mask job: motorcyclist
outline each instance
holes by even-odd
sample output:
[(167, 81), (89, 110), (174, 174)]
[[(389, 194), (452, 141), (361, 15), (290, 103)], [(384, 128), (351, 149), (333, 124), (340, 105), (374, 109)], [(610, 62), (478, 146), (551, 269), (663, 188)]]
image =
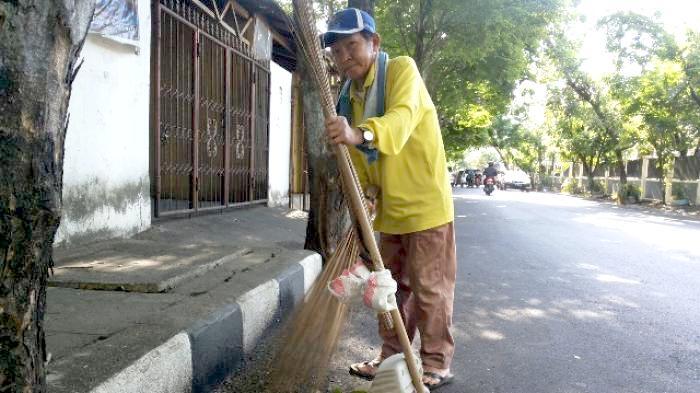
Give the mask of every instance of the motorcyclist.
[(498, 175), (498, 171), (494, 164), (494, 162), (490, 162), (489, 161), (487, 169), (486, 167), (484, 171), (484, 176), (487, 177), (494, 177), (494, 178)]
[(475, 174), (474, 170), (467, 170), (467, 186), (469, 187), (473, 187), (475, 182)]

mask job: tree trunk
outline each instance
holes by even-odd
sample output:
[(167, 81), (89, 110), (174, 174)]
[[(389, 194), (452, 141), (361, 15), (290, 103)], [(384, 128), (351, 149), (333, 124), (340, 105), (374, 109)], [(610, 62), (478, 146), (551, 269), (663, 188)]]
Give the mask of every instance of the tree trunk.
[[(627, 177), (626, 170), (622, 153), (622, 150), (616, 149), (615, 152), (616, 160), (616, 164), (618, 172), (619, 178), (619, 190), (622, 191), (626, 190), (627, 182)], [(618, 196), (617, 200), (618, 204), (624, 204), (626, 201), (626, 192), (618, 192)]]
[(548, 170), (548, 175), (550, 175), (550, 176), (554, 174), (555, 166), (555, 158), (554, 154), (551, 154), (550, 157), (550, 164)]
[(357, 8), (365, 11), (371, 15), (374, 16), (374, 10), (375, 0), (348, 0), (348, 7)]
[(621, 188), (622, 186), (627, 184), (627, 177), (626, 170), (623, 157), (623, 153), (622, 150), (615, 150), (616, 160), (616, 164), (619, 174), (619, 179)]
[(695, 90), (692, 86), (689, 86), (690, 91), (692, 99), (696, 103), (699, 108), (700, 106), (700, 96)]
[(432, 0), (420, 0), (418, 5), (419, 9), (416, 26), (415, 37), (415, 44), (413, 58), (420, 73), (425, 72), (424, 65), (426, 24), (432, 9)]
[[(304, 97), (303, 105), (306, 149), (309, 169), (310, 199), (309, 217), (306, 231), (305, 248), (320, 253), (325, 260), (333, 254), (338, 244), (351, 225), (348, 209), (342, 191), (342, 185), (336, 159), (325, 136), (324, 120), (319, 97), (308, 68), (304, 61), (299, 61), (302, 93)], [(348, 0), (348, 7), (358, 8), (373, 15), (375, 0)], [(303, 60), (303, 54), (299, 51), (298, 58)]]
[(674, 198), (673, 191), (674, 168), (675, 164), (675, 156), (669, 154), (665, 159), (663, 164), (664, 188), (664, 204), (668, 205), (672, 204)]
[(494, 145), (492, 145), (492, 146), (499, 156), (504, 164), (507, 170), (511, 170), (513, 169), (509, 163), (509, 161), (506, 156), (500, 148)]
[(94, 0), (60, 0), (48, 2), (26, 1), (0, 2), (0, 343), (0, 392), (46, 392), (45, 368), (46, 348), (43, 324), (46, 302), (46, 287), (48, 271), (52, 264), (52, 244), (60, 220), (64, 142), (67, 126), (67, 111), (71, 86), (77, 70), (75, 64), (93, 14)]
[(585, 161), (587, 160), (582, 159), (582, 165), (587, 178), (588, 187), (588, 191), (592, 193), (594, 190), (594, 170), (593, 165)]
[(350, 226), (350, 222), (345, 200), (342, 193), (342, 185), (336, 159), (325, 136), (324, 119), (317, 90), (307, 66), (304, 61), (299, 61), (302, 94), (304, 98), (303, 105), (306, 149), (309, 169), (310, 202), (309, 217), (306, 231), (305, 248), (320, 253), (325, 260), (333, 254), (337, 245)]
[[(536, 175), (537, 179), (536, 190), (542, 191), (543, 187), (542, 182), (543, 177), (547, 175), (547, 169), (544, 163), (544, 154), (543, 150), (538, 148), (537, 161), (537, 170)], [(535, 185), (534, 181), (532, 184)]]
[(671, 202), (671, 194), (670, 187), (672, 187), (672, 177), (671, 179), (671, 183), (669, 186), (669, 180), (667, 174), (667, 162), (668, 158), (666, 154), (663, 154), (658, 151), (661, 151), (657, 149), (657, 168), (660, 171), (661, 175), (662, 191), (661, 195), (662, 199), (662, 203), (665, 205)]

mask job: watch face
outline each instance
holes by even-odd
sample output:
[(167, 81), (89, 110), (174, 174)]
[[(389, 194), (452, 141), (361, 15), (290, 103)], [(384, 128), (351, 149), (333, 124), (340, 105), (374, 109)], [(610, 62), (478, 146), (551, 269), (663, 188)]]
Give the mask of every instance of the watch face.
[(365, 130), (363, 133), (363, 136), (364, 140), (369, 141), (373, 141), (374, 137), (373, 133), (369, 131)]

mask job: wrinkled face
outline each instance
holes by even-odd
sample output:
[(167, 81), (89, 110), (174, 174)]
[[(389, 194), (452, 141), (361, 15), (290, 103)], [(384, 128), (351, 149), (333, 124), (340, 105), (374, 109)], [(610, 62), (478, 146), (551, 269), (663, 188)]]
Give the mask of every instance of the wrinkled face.
[(335, 62), (340, 72), (348, 78), (354, 81), (361, 82), (363, 81), (376, 57), (379, 46), (379, 38), (377, 34), (367, 40), (361, 33), (354, 33), (335, 42), (331, 47), (331, 52)]

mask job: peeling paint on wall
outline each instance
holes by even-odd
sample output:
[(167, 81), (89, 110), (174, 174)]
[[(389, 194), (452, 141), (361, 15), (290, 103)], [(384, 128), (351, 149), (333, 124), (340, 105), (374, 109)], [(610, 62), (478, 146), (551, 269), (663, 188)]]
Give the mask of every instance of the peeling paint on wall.
[(54, 243), (71, 246), (104, 239), (129, 236), (149, 228), (151, 224), (151, 208), (149, 164), (150, 58), (150, 39), (151, 35), (150, 2), (138, 1), (138, 12), (141, 35), (138, 46), (142, 49), (135, 54), (133, 48), (92, 34), (88, 35), (81, 53), (82, 67), (74, 82), (69, 107), (71, 117), (66, 138), (63, 184), (63, 207), (61, 223)]

